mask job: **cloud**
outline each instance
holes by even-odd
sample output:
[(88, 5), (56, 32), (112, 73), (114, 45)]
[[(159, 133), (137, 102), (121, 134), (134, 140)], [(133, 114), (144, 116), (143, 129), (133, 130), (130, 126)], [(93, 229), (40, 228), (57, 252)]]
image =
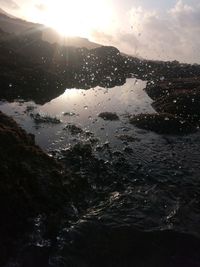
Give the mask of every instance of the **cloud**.
[(6, 7), (12, 9), (18, 9), (19, 7), (15, 1), (11, 0), (0, 0), (0, 4), (4, 7)]
[(41, 3), (40, 4), (36, 4), (35, 6), (38, 10), (42, 12), (47, 10), (47, 6)]
[(176, 22), (179, 23), (179, 26), (185, 27), (189, 28), (190, 26), (191, 28), (198, 27), (199, 29), (200, 21), (200, 4), (196, 4), (194, 8), (194, 6), (190, 6), (184, 3), (183, 1), (179, 0), (174, 8), (169, 11), (169, 13)]
[[(164, 60), (178, 60), (182, 62), (196, 63), (200, 63), (200, 4), (193, 5), (189, 4), (182, 0), (178, 0), (172, 9), (161, 12), (157, 10), (146, 10), (141, 7), (135, 7), (133, 6), (131, 10), (127, 12), (126, 20), (123, 25), (126, 25), (116, 31), (109, 34), (103, 34), (102, 39), (111, 45), (116, 45), (122, 52), (146, 58)], [(98, 41), (101, 40), (101, 34), (98, 32)]]

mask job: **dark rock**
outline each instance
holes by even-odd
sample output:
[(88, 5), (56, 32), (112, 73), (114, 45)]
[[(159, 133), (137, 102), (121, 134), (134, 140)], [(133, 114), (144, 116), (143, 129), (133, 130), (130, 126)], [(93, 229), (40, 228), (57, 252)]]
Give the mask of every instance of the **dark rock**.
[(90, 144), (84, 143), (80, 143), (76, 144), (73, 148), (73, 150), (72, 150), (75, 155), (78, 156), (87, 157), (92, 155), (92, 148)]
[(50, 115), (45, 115), (44, 113), (44, 115), (37, 113), (36, 114), (32, 113), (30, 115), (34, 120), (34, 122), (38, 124), (43, 123), (55, 124), (59, 124), (61, 123), (60, 119), (59, 119), (55, 117), (51, 117)]
[(195, 127), (190, 123), (189, 122), (182, 119), (181, 118), (168, 113), (162, 113), (158, 114), (154, 113), (156, 114), (141, 114), (134, 116), (130, 118), (130, 123), (135, 125), (136, 127), (147, 130), (153, 131), (160, 134), (186, 134), (191, 133), (195, 131)]
[(173, 114), (182, 118), (187, 119), (190, 121), (197, 122), (200, 120), (200, 104), (199, 106), (200, 100), (200, 89), (195, 89), (197, 90), (186, 91), (188, 90), (178, 90), (176, 91), (172, 94), (168, 96), (160, 98), (157, 100), (153, 102), (153, 106), (157, 112), (166, 112), (172, 114)]
[(132, 154), (133, 153), (133, 149), (131, 147), (127, 146), (123, 149), (124, 152), (128, 154)]
[(156, 100), (160, 98), (161, 97), (165, 96), (165, 97), (169, 96), (177, 91), (185, 91), (185, 93), (191, 93), (189, 92), (200, 87), (200, 78), (198, 77), (193, 77), (191, 78), (172, 78), (167, 80), (161, 81), (154, 83), (149, 82), (146, 87), (145, 90), (150, 97), (154, 100)]
[(8, 38), (0, 39), (0, 46), (1, 52), (0, 59), (2, 67), (0, 74), (0, 97), (12, 102), (19, 97), (26, 100), (33, 100), (37, 103), (42, 104), (47, 102), (63, 93), (66, 88), (79, 88), (88, 89), (95, 86), (112, 87), (116, 85), (121, 85), (125, 83), (125, 76), (120, 67), (123, 62), (123, 58), (117, 48), (105, 46), (89, 50), (84, 48), (67, 47), (56, 44), (50, 44), (38, 38), (34, 39), (29, 35), (24, 34), (14, 35), (10, 34)]
[(66, 116), (74, 116), (77, 115), (73, 112), (64, 112), (63, 115)]
[[(123, 55), (120, 52), (117, 48), (110, 46), (104, 46), (95, 48), (90, 50), (85, 48), (69, 47), (63, 46), (55, 43), (53, 44), (46, 42), (29, 32), (17, 35), (4, 33), (2, 39), (0, 34), (0, 47), (1, 51), (0, 58), (1, 63), (0, 82), (0, 98), (10, 101), (20, 98), (27, 100), (34, 100), (36, 103), (43, 104), (58, 96), (64, 92), (66, 88), (78, 88), (87, 89), (99, 86), (110, 88), (119, 85), (123, 85), (128, 77), (135, 77), (141, 79), (155, 82), (161, 78), (165, 80), (183, 78), (194, 78), (200, 75), (200, 65), (181, 64), (178, 62), (166, 62), (140, 59)], [(191, 88), (197, 85), (191, 83)]]
[(0, 251), (1, 249), (0, 266), (7, 260), (17, 248), (17, 240), (22, 238), (29, 230), (33, 228), (35, 218), (42, 214), (51, 225), (51, 218), (58, 218), (54, 223), (55, 231), (59, 224), (59, 214), (61, 214), (64, 206), (68, 203), (69, 196), (67, 192), (63, 187), (62, 166), (42, 151), (39, 147), (35, 145), (33, 136), (28, 134), (16, 124), (14, 120), (0, 112), (0, 199), (0, 212), (1, 216), (0, 225)]
[[(175, 120), (170, 120), (170, 126), (172, 122), (175, 123), (174, 127), (174, 131), (176, 132), (175, 128), (176, 129), (180, 129), (180, 132), (187, 133), (190, 127), (191, 127), (191, 130), (196, 128), (194, 127), (199, 127), (200, 115), (200, 109), (199, 105), (200, 101), (200, 80), (199, 76), (194, 76), (196, 77), (182, 78), (183, 79), (177, 78), (172, 78), (164, 81), (158, 82), (153, 85), (150, 82), (145, 89), (148, 94), (154, 101), (152, 105), (155, 110), (161, 114), (166, 113), (171, 114), (171, 119), (174, 115)], [(148, 127), (146, 122), (146, 128), (150, 127)], [(181, 128), (180, 122), (183, 126)], [(189, 126), (190, 123), (193, 127)], [(176, 119), (177, 123), (174, 122)]]
[(111, 120), (111, 121), (115, 120), (119, 120), (119, 118), (117, 114), (116, 113), (108, 112), (103, 112), (98, 115), (98, 116), (105, 120)]
[(67, 127), (64, 128), (64, 130), (68, 130), (72, 135), (79, 134), (83, 133), (83, 130), (79, 127), (73, 124), (69, 124), (65, 126)]
[(140, 139), (130, 135), (123, 134), (121, 135), (117, 135), (116, 137), (122, 141), (129, 142), (141, 141), (140, 140)]

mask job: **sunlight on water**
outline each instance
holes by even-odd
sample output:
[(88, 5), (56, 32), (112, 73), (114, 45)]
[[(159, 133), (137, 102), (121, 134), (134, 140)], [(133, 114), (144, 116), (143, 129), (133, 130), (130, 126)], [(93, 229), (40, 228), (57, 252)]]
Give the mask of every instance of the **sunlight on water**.
[[(127, 115), (130, 114), (149, 113), (153, 112), (153, 108), (151, 106), (152, 101), (148, 96), (143, 89), (145, 88), (146, 82), (134, 79), (127, 79), (127, 83), (122, 86), (116, 86), (109, 89), (100, 87), (96, 87), (88, 90), (74, 89), (76, 88), (67, 89), (63, 94), (47, 103), (43, 105), (37, 105), (32, 102), (15, 102), (13, 103), (1, 102), (1, 110), (11, 115), (29, 132), (35, 134), (37, 143), (45, 149), (56, 148), (70, 143), (77, 138), (82, 138), (70, 134), (62, 129), (68, 124), (73, 124), (85, 131), (90, 131), (103, 142), (104, 141), (115, 142), (115, 135), (131, 127), (128, 123)], [(40, 123), (36, 123), (30, 115), (39, 113), (42, 116), (49, 116), (58, 118), (61, 122), (60, 124)], [(102, 112), (111, 112), (116, 113), (119, 117), (119, 121), (105, 121), (97, 115)]]
[(122, 114), (126, 112), (134, 113), (135, 114), (143, 112), (147, 112), (148, 113), (153, 111), (151, 104), (152, 101), (143, 90), (146, 83), (141, 81), (138, 81), (134, 79), (128, 79), (126, 83), (122, 86), (117, 86), (113, 88), (109, 89), (98, 87), (89, 90), (71, 89), (66, 89), (64, 94), (41, 107), (41, 110), (48, 113), (60, 115), (63, 112), (70, 111), (74, 111), (78, 112), (80, 117), (80, 121), (85, 120), (86, 115), (98, 115), (99, 112), (107, 111), (112, 112), (118, 112)]
[[(174, 218), (179, 217), (177, 222), (181, 224), (182, 217), (178, 215), (182, 209), (186, 220), (189, 213), (184, 211), (185, 207), (190, 211), (190, 206), (184, 205), (189, 193), (188, 188), (189, 184), (192, 198), (195, 198), (196, 185), (199, 181), (199, 151), (200, 137), (199, 133), (180, 137), (159, 135), (152, 132), (139, 129), (129, 123), (129, 114), (150, 113), (155, 112), (151, 105), (152, 101), (144, 91), (146, 83), (135, 79), (127, 79), (126, 84), (109, 89), (98, 87), (88, 90), (68, 89), (60, 96), (43, 105), (37, 105), (33, 102), (26, 102), (20, 101), (12, 103), (0, 101), (0, 109), (7, 114), (12, 115), (16, 121), (28, 131), (34, 134), (36, 143), (52, 155), (65, 153), (67, 148), (81, 142), (91, 147), (93, 154), (98, 158), (103, 159), (103, 166), (109, 164), (115, 166), (122, 186), (112, 189), (117, 179), (113, 172), (108, 173), (110, 185), (105, 187), (109, 193), (107, 201), (100, 201), (97, 207), (92, 207), (87, 216), (94, 216), (111, 218), (118, 223), (131, 223), (143, 228), (147, 226), (151, 228), (158, 226), (164, 229), (171, 229), (175, 223)], [(119, 120), (107, 121), (98, 116), (100, 112), (113, 112), (118, 116)], [(197, 232), (198, 224), (193, 222), (200, 220), (195, 218), (191, 221), (190, 229)], [(94, 184), (94, 191), (96, 194), (96, 184)], [(184, 204), (180, 204), (181, 197)], [(103, 183), (105, 177), (101, 177)], [(184, 229), (184, 224), (180, 226)]]

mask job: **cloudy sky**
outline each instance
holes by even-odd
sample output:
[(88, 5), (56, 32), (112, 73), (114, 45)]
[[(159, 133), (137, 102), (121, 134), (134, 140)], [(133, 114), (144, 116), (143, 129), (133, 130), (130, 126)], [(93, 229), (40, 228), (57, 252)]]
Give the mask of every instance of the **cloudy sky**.
[(87, 37), (91, 40), (107, 45), (113, 45), (119, 48), (122, 52), (147, 58), (165, 60), (178, 60), (182, 62), (200, 63), (200, 0), (97, 0), (35, 0), (0, 0), (0, 6), (5, 10), (17, 16), (30, 20), (47, 24), (68, 35), (78, 35)]

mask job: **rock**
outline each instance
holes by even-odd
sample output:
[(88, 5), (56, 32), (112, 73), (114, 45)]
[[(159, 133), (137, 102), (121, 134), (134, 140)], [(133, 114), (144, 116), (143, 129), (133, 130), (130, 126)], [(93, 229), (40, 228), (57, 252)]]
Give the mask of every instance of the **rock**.
[(178, 90), (176, 91), (172, 94), (168, 96), (160, 98), (153, 102), (153, 106), (155, 110), (162, 113), (162, 112), (166, 112), (194, 122), (198, 122), (200, 119), (200, 104), (199, 106), (200, 100), (200, 90), (197, 89), (195, 90), (188, 91), (184, 90)]
[[(33, 136), (28, 134), (21, 128), (17, 124), (13, 119), (0, 112), (0, 199), (0, 212), (1, 216), (0, 225), (0, 252), (1, 250), (0, 266), (18, 249), (17, 244), (17, 240), (22, 238), (33, 228), (35, 218), (42, 214), (48, 224), (52, 224), (52, 218), (59, 218), (60, 214), (68, 202), (69, 195), (63, 185), (62, 166), (42, 151), (39, 147), (35, 145)], [(59, 224), (59, 219), (56, 219), (54, 225), (55, 232)]]
[(103, 112), (98, 115), (98, 116), (105, 120), (111, 120), (111, 121), (115, 120), (119, 120), (119, 118), (117, 114), (116, 113), (108, 112)]
[(64, 128), (64, 130), (68, 130), (72, 135), (79, 134), (83, 133), (83, 130), (79, 127), (73, 124), (69, 124), (65, 126), (67, 127)]
[(130, 118), (130, 123), (135, 125), (136, 127), (147, 130), (153, 131), (160, 134), (185, 134), (192, 133), (194, 132), (196, 128), (190, 123), (189, 122), (171, 114), (166, 113), (162, 113), (158, 114), (157, 113), (153, 114), (141, 114), (134, 116)]
[(65, 112), (64, 111), (63, 116), (75, 116), (77, 114), (73, 112)]
[(45, 115), (44, 113), (44, 115), (37, 113), (36, 114), (32, 113), (30, 115), (34, 120), (34, 122), (38, 124), (43, 123), (58, 124), (62, 123), (61, 122), (60, 119), (56, 118), (57, 117), (52, 117), (48, 115)]
[(115, 136), (122, 141), (129, 142), (141, 141), (140, 140), (140, 139), (130, 135), (123, 134)]
[(165, 96), (165, 97), (169, 96), (175, 92), (180, 91), (185, 91), (185, 93), (191, 93), (189, 92), (200, 87), (200, 78), (198, 77), (193, 77), (191, 78), (183, 78), (181, 79), (173, 78), (162, 81), (157, 82), (152, 84), (151, 82), (148, 83), (145, 89), (145, 90), (149, 96), (150, 97), (154, 100), (156, 100), (160, 98)]
[(92, 154), (92, 148), (90, 144), (86, 143), (79, 143), (75, 145), (74, 146), (72, 150), (72, 152), (75, 154), (73, 155), (84, 157), (90, 157)]
[(123, 149), (124, 152), (128, 154), (132, 154), (133, 153), (133, 149), (131, 147), (127, 146)]

